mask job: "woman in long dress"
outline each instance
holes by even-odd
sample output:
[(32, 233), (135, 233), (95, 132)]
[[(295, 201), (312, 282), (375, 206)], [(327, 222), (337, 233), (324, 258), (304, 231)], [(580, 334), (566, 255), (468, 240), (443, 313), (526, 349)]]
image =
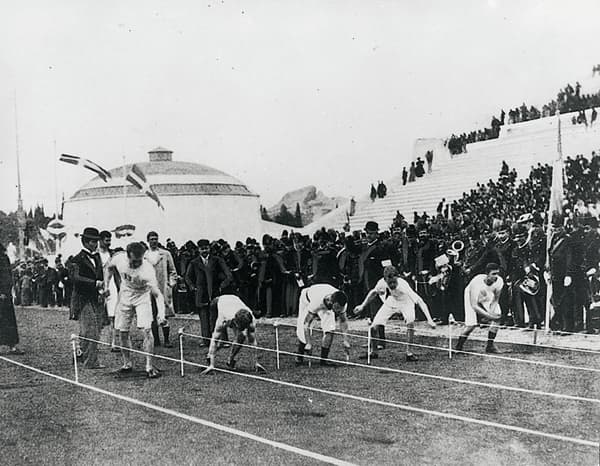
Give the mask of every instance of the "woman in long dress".
[(12, 292), (12, 276), (10, 262), (4, 246), (0, 243), (0, 346), (4, 345), (9, 347), (9, 354), (16, 355), (24, 354), (17, 346), (19, 340), (16, 319), (13, 303)]

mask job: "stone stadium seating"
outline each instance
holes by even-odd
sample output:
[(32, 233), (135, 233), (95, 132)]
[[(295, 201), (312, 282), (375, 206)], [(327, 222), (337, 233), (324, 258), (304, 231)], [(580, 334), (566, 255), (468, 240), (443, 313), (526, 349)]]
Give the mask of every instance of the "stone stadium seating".
[[(468, 153), (456, 155), (451, 159), (449, 153), (435, 155), (432, 173), (404, 186), (399, 175), (390, 180), (386, 180), (388, 195), (383, 199), (376, 199), (373, 203), (368, 196), (368, 184), (365, 182), (365, 196), (357, 199), (355, 215), (350, 218), (351, 230), (362, 229), (367, 220), (377, 221), (382, 229), (389, 228), (398, 210), (411, 222), (413, 218), (413, 212), (435, 214), (438, 203), (443, 198), (450, 202), (461, 197), (463, 193), (475, 187), (478, 182), (484, 183), (491, 179), (497, 179), (504, 159), (511, 169), (515, 168), (519, 179), (528, 176), (531, 166), (539, 163), (550, 163), (557, 155), (557, 120), (555, 116), (526, 122), (503, 126), (499, 138), (467, 145)], [(561, 115), (561, 125), (563, 153), (565, 157), (580, 154), (588, 155), (600, 149), (600, 125), (597, 120), (594, 126), (586, 128), (585, 125), (572, 125), (571, 119), (576, 113)], [(349, 206), (344, 205), (303, 228), (304, 234), (311, 234), (322, 227), (341, 229), (347, 220), (346, 215)]]

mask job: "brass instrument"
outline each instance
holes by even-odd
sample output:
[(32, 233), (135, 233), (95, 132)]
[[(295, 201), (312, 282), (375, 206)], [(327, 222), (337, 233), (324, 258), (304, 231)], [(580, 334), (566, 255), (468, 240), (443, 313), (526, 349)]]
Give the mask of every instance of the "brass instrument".
[(520, 290), (525, 293), (529, 295), (533, 296), (537, 295), (540, 289), (540, 278), (536, 272), (537, 268), (533, 266), (526, 266), (525, 269), (526, 275), (517, 283)]

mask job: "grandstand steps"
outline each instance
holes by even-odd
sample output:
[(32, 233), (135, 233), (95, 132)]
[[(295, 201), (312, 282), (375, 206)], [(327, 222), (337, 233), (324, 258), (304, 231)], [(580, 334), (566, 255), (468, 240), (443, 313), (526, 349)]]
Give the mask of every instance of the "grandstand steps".
[[(362, 229), (368, 220), (377, 221), (383, 230), (390, 226), (398, 211), (403, 214), (409, 223), (413, 221), (413, 212), (435, 214), (438, 203), (444, 198), (449, 202), (461, 198), (463, 193), (476, 187), (477, 183), (487, 183), (488, 179), (497, 180), (501, 169), (502, 161), (506, 161), (511, 170), (516, 168), (518, 180), (529, 175), (531, 167), (540, 163), (551, 163), (557, 155), (557, 119), (552, 117), (517, 124), (504, 126), (500, 138), (467, 145), (468, 153), (456, 155), (452, 158), (449, 154), (435, 154), (432, 173), (403, 186), (399, 175), (387, 180), (388, 192), (386, 198), (371, 201), (368, 194), (357, 200), (355, 215), (349, 218), (351, 230)], [(588, 128), (583, 125), (571, 125), (572, 114), (561, 115), (562, 148), (564, 156), (574, 156), (578, 154), (590, 154), (600, 148), (600, 125), (597, 121), (594, 127)], [(304, 233), (311, 234), (321, 227), (341, 229), (347, 221), (346, 213), (350, 208), (345, 204), (302, 229)]]

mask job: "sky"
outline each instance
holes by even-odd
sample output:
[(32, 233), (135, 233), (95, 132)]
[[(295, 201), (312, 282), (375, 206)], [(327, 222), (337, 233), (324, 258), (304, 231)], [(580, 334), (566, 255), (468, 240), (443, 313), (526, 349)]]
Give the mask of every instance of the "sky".
[(17, 203), (17, 139), (25, 208), (43, 203), (47, 213), (53, 212), (62, 193), (68, 198), (92, 177), (90, 172), (56, 161), (62, 152), (84, 156), (107, 168), (148, 159), (147, 152), (158, 145), (174, 150), (174, 159), (206, 164), (242, 179), (270, 207), (286, 192), (312, 183), (329, 196), (364, 196), (371, 183), (398, 175), (412, 155), (415, 138), (439, 137), (489, 126), (492, 115), (525, 102), (540, 107), (554, 97), (561, 86), (590, 78), (593, 64), (600, 63), (598, 48), (600, 1), (414, 1), (341, 0), (205, 1), (23, 0), (3, 5), (0, 22), (0, 210), (13, 211)]

